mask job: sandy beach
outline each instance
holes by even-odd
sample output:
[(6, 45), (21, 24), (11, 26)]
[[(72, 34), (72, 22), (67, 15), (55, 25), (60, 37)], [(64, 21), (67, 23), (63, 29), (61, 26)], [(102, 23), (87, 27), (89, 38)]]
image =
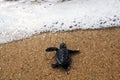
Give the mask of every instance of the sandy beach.
[[(92, 30), (80, 30), (65, 32), (49, 33), (51, 32), (39, 34), (29, 38), (17, 41), (15, 41), (5, 44), (1, 44), (0, 47), (0, 80), (119, 80), (120, 78), (120, 28), (106, 28), (108, 29)], [(56, 69), (51, 68), (51, 64), (56, 62), (54, 58), (55, 52), (51, 52), (49, 53), (45, 52), (45, 49), (50, 46), (51, 46), (59, 47), (59, 43), (66, 42), (68, 48), (71, 49), (75, 49), (80, 50), (80, 54), (74, 55), (72, 59), (71, 69), (67, 72), (60, 68)]]

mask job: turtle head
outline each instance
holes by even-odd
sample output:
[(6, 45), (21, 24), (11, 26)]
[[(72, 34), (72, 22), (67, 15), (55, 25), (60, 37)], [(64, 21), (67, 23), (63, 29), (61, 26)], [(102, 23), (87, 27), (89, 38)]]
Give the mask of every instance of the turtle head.
[(61, 43), (60, 45), (60, 49), (65, 48), (67, 48), (65, 43)]

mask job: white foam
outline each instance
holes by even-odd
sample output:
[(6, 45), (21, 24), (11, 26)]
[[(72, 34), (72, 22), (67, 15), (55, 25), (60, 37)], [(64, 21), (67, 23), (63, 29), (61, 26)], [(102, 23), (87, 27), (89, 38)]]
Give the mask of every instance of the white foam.
[(28, 1), (25, 2), (25, 0), (21, 1), (10, 2), (6, 2), (2, 0), (0, 0), (0, 43), (6, 43), (15, 40), (17, 40), (28, 37), (36, 33), (46, 32), (49, 31), (54, 32), (59, 31), (63, 31), (79, 29), (96, 29), (108, 27), (120, 26), (120, 0), (74, 0), (61, 2), (53, 0), (49, 0), (45, 2), (37, 3), (31, 3)]

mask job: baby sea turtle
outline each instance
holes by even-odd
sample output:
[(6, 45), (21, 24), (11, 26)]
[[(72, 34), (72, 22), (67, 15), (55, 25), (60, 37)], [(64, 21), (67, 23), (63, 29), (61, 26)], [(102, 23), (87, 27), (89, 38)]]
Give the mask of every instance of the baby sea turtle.
[(55, 47), (49, 47), (45, 50), (48, 52), (49, 51), (56, 51), (56, 53), (55, 57), (57, 62), (55, 64), (51, 64), (52, 68), (57, 68), (58, 66), (62, 66), (63, 69), (68, 70), (70, 66), (71, 62), (71, 55), (76, 53), (80, 53), (79, 52), (78, 50), (71, 50), (67, 49), (67, 47), (65, 43), (61, 43), (60, 45), (60, 49), (59, 49)]

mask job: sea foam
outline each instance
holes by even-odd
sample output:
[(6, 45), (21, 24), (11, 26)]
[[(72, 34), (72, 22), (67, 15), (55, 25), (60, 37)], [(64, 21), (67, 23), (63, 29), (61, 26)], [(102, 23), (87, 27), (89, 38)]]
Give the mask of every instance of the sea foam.
[(27, 2), (18, 1), (8, 2), (1, 0), (0, 3), (0, 43), (6, 43), (15, 40), (17, 40), (29, 37), (36, 33), (38, 34), (42, 32), (46, 32), (50, 31), (51, 32), (64, 31), (80, 29), (97, 29), (111, 27), (119, 27), (120, 25), (120, 0), (75, 0), (60, 2), (53, 2), (56, 0), (49, 0), (44, 2), (38, 3), (26, 1)]

